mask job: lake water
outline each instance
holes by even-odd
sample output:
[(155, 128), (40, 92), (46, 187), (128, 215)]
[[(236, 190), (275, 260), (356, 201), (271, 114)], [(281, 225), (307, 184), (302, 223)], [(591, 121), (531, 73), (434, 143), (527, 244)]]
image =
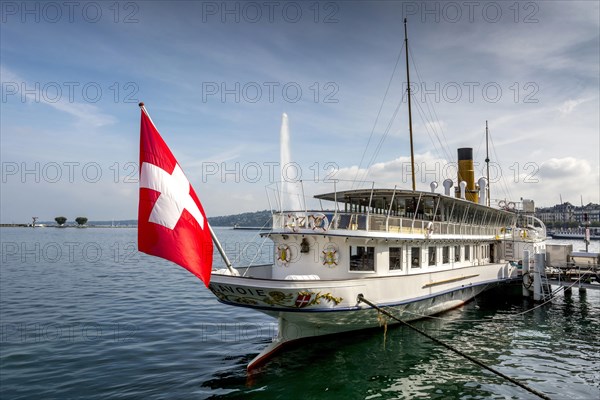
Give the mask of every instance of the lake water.
[[(244, 367), (276, 334), (276, 321), (260, 313), (219, 304), (203, 283), (183, 269), (159, 258), (136, 253), (136, 229), (112, 229), (2, 228), (0, 282), (0, 399), (122, 398), (126, 399), (193, 398), (380, 399), (403, 398), (519, 399), (536, 397), (431, 342), (405, 327), (389, 327), (385, 337), (381, 328), (310, 341), (281, 353), (255, 373), (248, 375)], [(528, 300), (496, 291), (435, 318), (413, 322), (417, 326), (450, 343), (491, 366), (554, 398), (599, 399), (600, 395), (600, 291), (590, 290), (582, 294), (575, 289), (569, 298), (561, 293), (549, 304), (528, 312), (535, 304)], [(258, 250), (262, 241), (255, 232), (215, 228), (230, 255), (242, 253), (240, 264), (271, 259), (272, 246)], [(594, 242), (590, 251), (598, 251), (598, 242)]]

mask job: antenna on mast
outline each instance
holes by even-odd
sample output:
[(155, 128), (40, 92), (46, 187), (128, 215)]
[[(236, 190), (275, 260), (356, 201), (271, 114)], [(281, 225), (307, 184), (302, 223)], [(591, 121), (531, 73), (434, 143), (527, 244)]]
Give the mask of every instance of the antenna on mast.
[(490, 162), (489, 155), (488, 134), (489, 134), (488, 129), (488, 122), (486, 119), (486, 160), (485, 158), (486, 166), (486, 167), (487, 189), (486, 187), (487, 195), (486, 194), (487, 199), (487, 205), (489, 208), (490, 204), (490, 190), (489, 169), (489, 160)]
[(410, 137), (411, 164), (412, 190), (415, 191), (416, 189), (415, 173), (414, 158), (413, 135), (412, 124), (411, 101), (411, 93), (409, 71), (409, 57), (408, 48), (407, 25), (407, 20), (405, 17), (404, 22), (405, 39), (406, 61), (407, 88), (408, 106), (409, 127)]

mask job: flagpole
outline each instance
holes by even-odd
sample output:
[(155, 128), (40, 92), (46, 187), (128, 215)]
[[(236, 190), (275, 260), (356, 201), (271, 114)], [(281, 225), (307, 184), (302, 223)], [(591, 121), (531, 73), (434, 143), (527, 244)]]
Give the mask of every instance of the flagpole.
[(148, 112), (147, 111), (143, 102), (140, 102), (139, 105), (140, 108), (146, 115), (150, 120), (151, 123), (156, 127), (156, 126), (152, 120)]
[[(209, 229), (213, 242), (215, 245), (223, 260), (231, 274), (235, 276), (239, 275), (238, 271), (234, 269), (229, 259), (221, 245), (212, 228), (208, 222), (208, 220), (205, 221)], [(144, 103), (140, 101), (139, 106), (140, 108), (146, 115), (150, 120), (151, 123), (156, 127), (145, 107)]]
[(213, 242), (217, 248), (222, 258), (231, 274), (235, 276), (239, 275), (238, 270), (234, 270), (230, 261), (213, 230), (207, 220), (207, 224), (209, 228)]

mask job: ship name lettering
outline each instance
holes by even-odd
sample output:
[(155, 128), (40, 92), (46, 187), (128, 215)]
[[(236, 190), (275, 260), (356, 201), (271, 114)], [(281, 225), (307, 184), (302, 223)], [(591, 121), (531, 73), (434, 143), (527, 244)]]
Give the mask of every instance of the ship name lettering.
[(266, 295), (263, 289), (258, 289), (254, 290), (249, 288), (236, 287), (234, 288), (230, 286), (221, 285), (217, 285), (220, 292), (224, 293), (228, 293), (235, 294), (235, 293), (243, 295), (250, 295), (263, 297), (266, 296)]
[(265, 296), (264, 290), (260, 289), (256, 290), (253, 290), (249, 288), (244, 288), (238, 287), (235, 289), (237, 293), (244, 295), (261, 296)]

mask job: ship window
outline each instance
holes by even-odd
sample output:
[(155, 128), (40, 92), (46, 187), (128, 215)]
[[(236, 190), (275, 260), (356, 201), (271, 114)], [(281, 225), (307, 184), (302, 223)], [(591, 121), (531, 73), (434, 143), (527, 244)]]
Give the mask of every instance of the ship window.
[(349, 229), (351, 220), (351, 215), (343, 214), (339, 216), (339, 222), (338, 229)]
[(429, 259), (428, 265), (431, 266), (436, 265), (436, 247), (429, 247), (429, 254), (428, 261)]
[(465, 247), (465, 260), (467, 261), (471, 261), (471, 247), (472, 246), (468, 245), (466, 246)]
[(396, 201), (397, 215), (404, 218), (406, 209), (405, 206), (405, 199), (402, 198), (394, 200)]
[(424, 215), (425, 213), (424, 219), (427, 220), (433, 220), (435, 208), (435, 203), (433, 198), (428, 198), (428, 197), (422, 200), (424, 204)]
[(450, 250), (449, 246), (444, 246), (443, 249), (443, 256), (442, 254), (443, 260), (443, 264), (448, 264), (450, 259)]
[(411, 267), (414, 268), (420, 268), (421, 264), (420, 263), (420, 247), (411, 247), (411, 251), (410, 255), (411, 259)]
[(350, 271), (374, 271), (375, 248), (366, 246), (350, 246)]
[(366, 215), (358, 215), (358, 229), (361, 230), (366, 230), (366, 228), (367, 220)]
[(454, 258), (455, 262), (460, 262), (460, 246), (454, 246)]
[(389, 270), (401, 270), (402, 268), (402, 255), (401, 248), (399, 247), (390, 247), (389, 250)]

